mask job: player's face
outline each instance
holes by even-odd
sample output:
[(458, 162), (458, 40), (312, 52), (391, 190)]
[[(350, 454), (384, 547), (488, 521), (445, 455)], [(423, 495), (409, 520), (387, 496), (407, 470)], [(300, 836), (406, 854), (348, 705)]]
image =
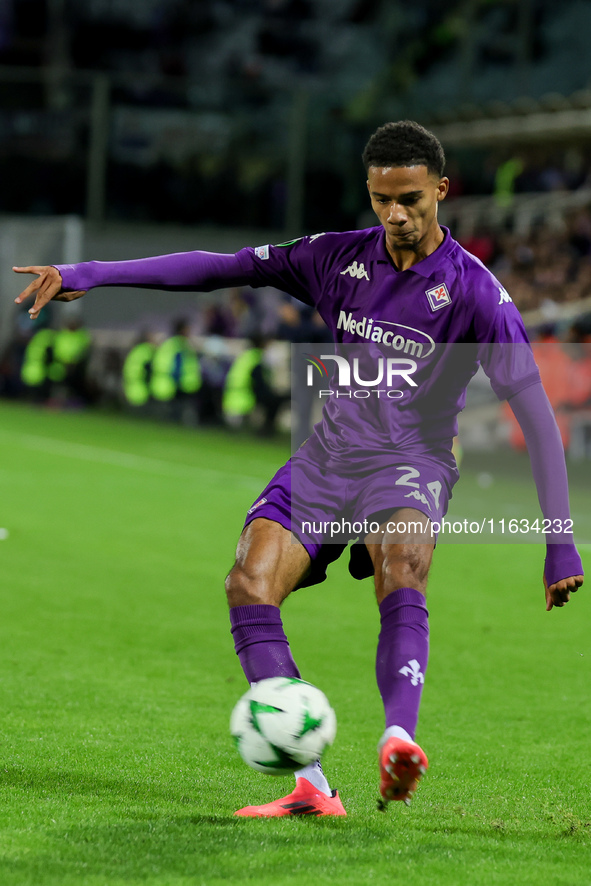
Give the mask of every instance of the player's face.
[(368, 188), (371, 199), (372, 207), (385, 230), (387, 247), (391, 254), (407, 251), (426, 253), (433, 250), (440, 243), (440, 230), (437, 220), (437, 205), (447, 194), (449, 182), (447, 178), (440, 179), (428, 170), (426, 166), (412, 166), (408, 167), (370, 167), (368, 171)]

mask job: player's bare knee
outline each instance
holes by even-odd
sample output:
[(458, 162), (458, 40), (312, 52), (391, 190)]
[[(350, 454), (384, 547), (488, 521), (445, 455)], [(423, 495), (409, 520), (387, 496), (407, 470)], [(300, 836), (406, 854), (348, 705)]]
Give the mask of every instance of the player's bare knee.
[(411, 587), (426, 595), (427, 580), (431, 561), (431, 549), (422, 545), (418, 545), (411, 548), (405, 546), (401, 548), (394, 546), (384, 552), (379, 569), (376, 569), (376, 591), (379, 601), (390, 593), (404, 587)]
[(267, 604), (278, 605), (272, 588), (264, 575), (247, 569), (241, 564), (237, 562), (230, 571), (225, 582), (226, 595), (230, 607), (245, 605)]
[(311, 557), (303, 546), (292, 542), (291, 533), (279, 524), (265, 519), (257, 519), (248, 525), (242, 533), (238, 543), (235, 563), (226, 580), (226, 593), (230, 607), (243, 605), (264, 604), (279, 606), (298, 584), (308, 571)]

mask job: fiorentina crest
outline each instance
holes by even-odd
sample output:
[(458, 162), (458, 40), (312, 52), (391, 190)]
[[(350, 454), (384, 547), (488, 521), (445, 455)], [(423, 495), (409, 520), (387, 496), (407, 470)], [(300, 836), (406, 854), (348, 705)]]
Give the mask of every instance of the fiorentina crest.
[(425, 291), (430, 304), (431, 310), (435, 311), (451, 303), (451, 298), (444, 282), (438, 286), (432, 289)]

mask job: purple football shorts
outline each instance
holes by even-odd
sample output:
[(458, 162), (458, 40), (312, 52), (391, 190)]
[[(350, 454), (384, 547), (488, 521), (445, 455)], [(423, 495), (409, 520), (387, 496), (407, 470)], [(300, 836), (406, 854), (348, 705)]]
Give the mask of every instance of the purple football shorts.
[[(326, 579), (326, 567), (340, 556), (351, 540), (360, 539), (351, 546), (349, 572), (360, 580), (373, 574), (373, 566), (363, 539), (394, 515), (386, 530), (398, 533), (413, 541), (413, 525), (396, 522), (394, 512), (402, 508), (412, 508), (426, 515), (433, 523), (440, 524), (446, 512), (458, 474), (453, 462), (407, 453), (387, 464), (381, 464), (371, 471), (330, 470), (307, 457), (306, 443), (288, 462), (280, 468), (248, 511), (244, 526), (260, 517), (275, 521), (293, 533), (294, 543), (301, 543), (309, 553), (312, 563), (310, 573), (299, 587), (316, 584)], [(436, 543), (436, 531), (427, 537)], [(425, 538), (423, 529), (420, 537)]]

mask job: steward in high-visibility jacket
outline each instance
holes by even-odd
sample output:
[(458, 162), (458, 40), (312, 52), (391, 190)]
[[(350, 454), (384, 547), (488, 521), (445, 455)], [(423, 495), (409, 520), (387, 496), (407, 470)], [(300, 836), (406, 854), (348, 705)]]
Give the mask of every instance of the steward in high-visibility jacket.
[(253, 384), (253, 371), (262, 364), (264, 350), (259, 347), (250, 347), (236, 357), (229, 370), (225, 380), (222, 402), (223, 413), (232, 422), (245, 417), (253, 411), (257, 402)]
[(56, 331), (46, 328), (40, 330), (34, 334), (26, 346), (21, 372), (22, 381), (29, 387), (39, 387), (49, 379), (49, 369), (53, 359), (53, 345)]
[(75, 368), (82, 365), (88, 354), (91, 343), (91, 337), (87, 330), (80, 326), (77, 321), (72, 321), (68, 326), (56, 332), (53, 343), (53, 360), (49, 368), (49, 378), (55, 382), (63, 382)]
[(125, 358), (122, 371), (124, 395), (129, 403), (134, 406), (142, 406), (147, 403), (150, 398), (150, 394), (153, 358), (156, 351), (156, 346), (151, 340), (144, 340), (135, 345), (129, 352)]
[(62, 384), (72, 394), (86, 399), (87, 395), (85, 377), (85, 367), (92, 339), (86, 329), (82, 328), (78, 320), (71, 320), (66, 327), (57, 331), (49, 329), (42, 329), (35, 333), (26, 347), (21, 372), (21, 378), (26, 385), (37, 389), (45, 396), (49, 396), (52, 384)]
[(270, 371), (264, 360), (264, 353), (269, 340), (260, 335), (251, 336), (251, 346), (241, 353), (234, 361), (226, 377), (222, 401), (222, 410), (229, 425), (237, 426), (243, 422), (246, 417), (251, 414), (256, 406), (261, 407), (263, 414), (263, 425), (259, 432), (266, 434), (274, 434), (276, 416), (282, 405), (289, 400), (289, 394), (278, 393), (273, 386)]
[(174, 335), (165, 341), (157, 348), (152, 361), (152, 373), (150, 385), (151, 392), (155, 399), (162, 401), (170, 401), (181, 395), (187, 395), (196, 394), (201, 387), (202, 380), (198, 357), (188, 342), (188, 327), (185, 322), (176, 324)]

